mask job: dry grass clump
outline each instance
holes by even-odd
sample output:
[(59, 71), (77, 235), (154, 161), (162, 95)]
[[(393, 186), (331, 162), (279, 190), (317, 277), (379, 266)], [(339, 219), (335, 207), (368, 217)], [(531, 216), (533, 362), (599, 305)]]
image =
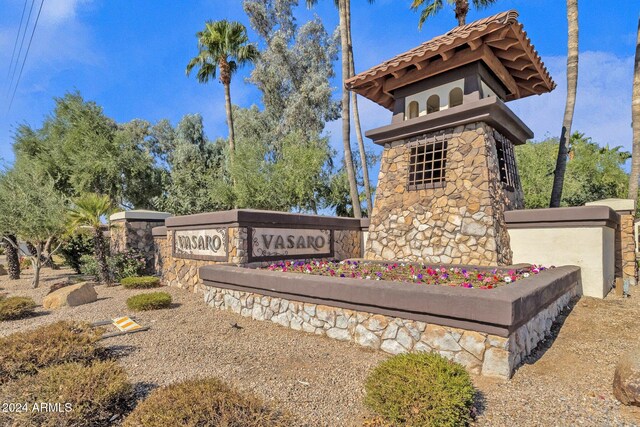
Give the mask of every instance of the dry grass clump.
[(161, 309), (170, 307), (172, 300), (171, 295), (165, 292), (153, 292), (151, 293), (141, 294), (129, 297), (126, 302), (129, 309), (136, 311), (141, 311)]
[(25, 375), (33, 375), (39, 370), (46, 367), (71, 362), (77, 362), (86, 363), (104, 354), (104, 349), (97, 344), (101, 331), (91, 328), (89, 324), (61, 321), (29, 331), (16, 333), (0, 338), (0, 385), (7, 381), (15, 379)]
[(124, 370), (113, 361), (98, 361), (88, 365), (70, 363), (46, 368), (37, 373), (6, 384), (0, 389), (0, 402), (27, 402), (26, 411), (3, 413), (7, 425), (18, 427), (69, 427), (88, 426), (97, 427), (113, 425), (112, 421), (126, 412), (133, 397), (133, 389)]
[(36, 305), (32, 298), (24, 297), (6, 297), (0, 296), (0, 321), (21, 319), (32, 315)]
[(215, 378), (191, 380), (167, 386), (153, 391), (148, 398), (141, 402), (129, 416), (124, 420), (123, 427), (173, 427), (177, 425), (184, 426), (213, 427), (223, 426), (228, 427), (289, 427), (292, 423), (292, 418), (287, 413), (271, 408), (254, 396), (246, 395), (241, 393)]
[(128, 277), (121, 279), (120, 283), (124, 288), (131, 289), (145, 289), (161, 287), (160, 278), (152, 276), (142, 276), (140, 277)]
[(390, 358), (376, 367), (367, 379), (365, 386), (366, 391), (365, 404), (381, 417), (383, 421), (395, 426), (420, 427), (450, 427), (467, 425), (471, 419), (471, 411), (475, 392), (469, 375), (462, 366), (434, 353), (400, 354)]

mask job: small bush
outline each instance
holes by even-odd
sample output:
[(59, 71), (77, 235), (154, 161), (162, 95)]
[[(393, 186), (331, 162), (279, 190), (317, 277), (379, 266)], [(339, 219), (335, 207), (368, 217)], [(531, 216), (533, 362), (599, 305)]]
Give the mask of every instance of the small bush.
[(146, 267), (146, 259), (139, 251), (133, 250), (124, 250), (126, 251), (117, 253), (108, 258), (108, 263), (110, 272), (114, 281), (118, 281), (126, 277), (140, 276), (145, 273)]
[(63, 321), (51, 324), (26, 332), (19, 332), (0, 338), (0, 384), (7, 381), (26, 375), (33, 375), (41, 368), (70, 362), (79, 362), (86, 363), (104, 354), (104, 349), (97, 344), (101, 331), (90, 327), (89, 324), (67, 322)]
[(136, 311), (141, 311), (161, 309), (170, 307), (172, 300), (171, 295), (165, 292), (152, 292), (154, 293), (141, 294), (133, 296), (127, 299), (127, 305), (129, 309)]
[(468, 373), (462, 366), (433, 353), (415, 353), (395, 356), (380, 364), (372, 371), (365, 384), (366, 393), (365, 404), (392, 425), (417, 427), (464, 426), (470, 421), (474, 395), (474, 389)]
[(80, 257), (80, 272), (85, 275), (88, 275), (98, 277), (99, 273), (98, 263), (94, 256), (86, 254)]
[(21, 319), (32, 315), (36, 305), (32, 298), (24, 297), (19, 297), (9, 297), (0, 299), (0, 321)]
[(149, 276), (143, 276), (141, 277), (128, 277), (121, 279), (122, 286), (128, 289), (146, 289), (160, 287), (161, 285), (159, 277)]
[[(0, 390), (0, 402), (27, 402), (28, 407), (26, 412), (15, 412), (4, 414), (9, 420), (8, 425), (21, 426), (60, 427), (91, 426), (95, 427), (112, 425), (111, 418), (127, 411), (130, 401), (133, 397), (133, 389), (124, 370), (113, 361), (98, 361), (88, 366), (77, 363), (72, 363), (46, 368), (33, 376), (25, 377), (7, 384)], [(34, 404), (38, 406), (42, 403), (56, 405), (55, 410), (37, 411), (32, 410)]]
[(241, 394), (218, 379), (212, 379), (191, 380), (167, 386), (153, 391), (148, 398), (141, 402), (129, 416), (124, 420), (123, 427), (172, 427), (177, 425), (211, 427), (217, 426), (270, 427), (289, 426), (293, 424), (290, 416), (284, 412), (270, 408), (254, 396)]
[(94, 249), (93, 238), (87, 233), (78, 232), (80, 233), (75, 233), (67, 240), (63, 244), (60, 249), (60, 254), (64, 260), (65, 264), (72, 268), (77, 273), (81, 273), (83, 256), (92, 256)]

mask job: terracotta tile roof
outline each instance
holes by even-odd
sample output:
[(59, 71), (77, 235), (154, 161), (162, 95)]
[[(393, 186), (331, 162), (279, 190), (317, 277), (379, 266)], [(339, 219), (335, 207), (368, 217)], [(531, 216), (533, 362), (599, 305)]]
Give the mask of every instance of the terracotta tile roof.
[[(448, 60), (443, 53), (460, 51), (465, 45), (475, 51), (479, 46), (476, 42), (481, 41), (501, 54), (500, 60), (517, 83), (522, 84), (524, 91), (511, 94), (511, 99), (547, 92), (555, 89), (555, 84), (523, 29), (522, 25), (517, 21), (518, 13), (513, 9), (455, 28), (444, 34), (423, 43), (415, 48), (396, 56), (349, 79), (345, 83), (346, 87), (388, 108), (392, 109), (393, 99), (391, 94), (383, 90), (385, 81), (395, 72), (429, 59), (437, 59), (440, 54), (444, 62)], [(504, 52), (518, 50), (524, 52), (512, 62)], [(425, 78), (434, 75), (426, 65), (423, 72)], [(534, 88), (528, 87), (525, 83), (533, 78), (537, 83)], [(523, 77), (522, 71), (529, 68), (533, 70)], [(381, 90), (371, 93), (370, 88), (379, 86)], [(491, 41), (487, 43), (482, 39), (491, 34)], [(517, 69), (515, 76), (510, 72)], [(526, 62), (522, 62), (522, 57)]]

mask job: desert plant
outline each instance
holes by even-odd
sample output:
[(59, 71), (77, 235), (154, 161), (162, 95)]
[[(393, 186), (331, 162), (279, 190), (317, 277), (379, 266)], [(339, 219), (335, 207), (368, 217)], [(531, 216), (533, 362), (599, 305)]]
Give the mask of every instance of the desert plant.
[(29, 316), (33, 314), (33, 311), (36, 305), (32, 298), (14, 296), (16, 297), (2, 298), (0, 300), (0, 321), (21, 319)]
[(368, 377), (365, 386), (366, 391), (365, 404), (387, 422), (395, 426), (426, 427), (455, 426), (466, 425), (470, 420), (474, 394), (474, 389), (468, 374), (462, 366), (434, 353), (414, 353), (394, 356), (377, 366)]
[(126, 277), (140, 276), (140, 275), (144, 274), (146, 267), (146, 259), (139, 251), (126, 249), (128, 250), (114, 254), (108, 258), (108, 265), (112, 279), (116, 282)]
[(158, 277), (150, 276), (143, 276), (141, 277), (124, 277), (121, 281), (122, 286), (128, 289), (144, 289), (153, 288), (161, 286), (160, 280)]
[(26, 375), (33, 375), (41, 368), (70, 362), (80, 362), (85, 363), (103, 355), (105, 350), (97, 344), (101, 331), (90, 327), (88, 324), (62, 321), (44, 326), (30, 331), (16, 333), (0, 338), (0, 384), (7, 381)]
[(77, 273), (81, 273), (82, 260), (82, 256), (93, 254), (93, 247), (94, 249), (92, 238), (89, 234), (81, 232), (71, 234), (66, 240), (60, 248), (60, 255), (64, 258), (64, 262)]
[(136, 311), (141, 311), (161, 309), (170, 307), (172, 300), (171, 295), (165, 292), (155, 292), (151, 293), (141, 294), (128, 298), (126, 303), (129, 309)]
[(148, 398), (141, 402), (125, 420), (122, 426), (127, 427), (141, 426), (150, 427), (171, 427), (177, 425), (176, 420), (180, 420), (180, 425), (210, 427), (216, 426), (269, 427), (290, 426), (292, 422), (291, 416), (282, 411), (271, 408), (254, 396), (242, 394), (216, 378), (190, 380), (157, 389), (150, 394)]
[[(58, 427), (85, 426), (110, 426), (114, 417), (122, 414), (128, 410), (128, 404), (133, 396), (133, 389), (124, 370), (113, 361), (97, 361), (89, 365), (70, 363), (43, 369), (35, 375), (25, 377), (7, 384), (0, 390), (0, 400), (4, 402), (27, 402), (27, 410), (2, 414), (7, 418), (7, 425), (20, 426)], [(42, 410), (41, 404), (47, 405), (47, 410)], [(33, 410), (33, 405), (37, 405), (38, 410)]]

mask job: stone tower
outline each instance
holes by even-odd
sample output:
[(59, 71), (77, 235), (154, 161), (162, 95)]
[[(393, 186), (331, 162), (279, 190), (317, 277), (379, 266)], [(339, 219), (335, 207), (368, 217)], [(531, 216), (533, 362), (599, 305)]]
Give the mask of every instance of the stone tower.
[(504, 103), (508, 101), (551, 91), (556, 86), (517, 20), (518, 12), (508, 11), (452, 30), (351, 78), (346, 83), (347, 87), (392, 111), (392, 124), (368, 131), (366, 135), (384, 148), (365, 254), (366, 259), (418, 261), (429, 263), (484, 265), (505, 265), (511, 263), (512, 256), (504, 218), (505, 210), (523, 208), (523, 196), (514, 153), (514, 145), (524, 144), (534, 134)]

